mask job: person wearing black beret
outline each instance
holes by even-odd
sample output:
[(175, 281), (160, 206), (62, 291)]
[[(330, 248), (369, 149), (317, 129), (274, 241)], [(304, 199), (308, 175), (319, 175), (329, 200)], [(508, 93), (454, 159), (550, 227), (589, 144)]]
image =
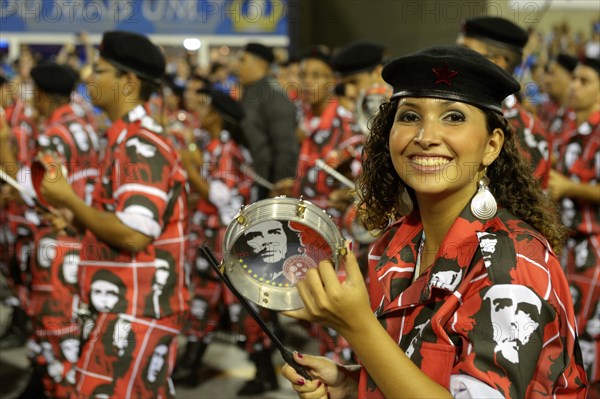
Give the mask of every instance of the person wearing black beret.
[(339, 101), (334, 92), (335, 78), (331, 64), (331, 56), (329, 48), (323, 45), (314, 45), (302, 50), (298, 55), (299, 61), (300, 97), (302, 108), (303, 120), (301, 120), (297, 133), (297, 137), (301, 145), (307, 137), (309, 137), (313, 129), (305, 124), (314, 116), (320, 116), (326, 107), (330, 106), (330, 100), (334, 99)]
[(381, 78), (381, 71), (384, 61), (384, 47), (377, 43), (361, 40), (349, 43), (334, 53), (331, 64), (336, 74), (339, 78), (339, 84), (344, 88), (340, 90), (345, 98), (349, 101), (347, 108), (352, 112), (356, 111), (357, 101), (361, 94), (373, 87), (384, 86), (385, 82)]
[(73, 69), (65, 65), (60, 65), (53, 62), (43, 61), (31, 70), (31, 77), (35, 85), (34, 102), (37, 110), (44, 118), (48, 118), (53, 112), (55, 108), (67, 104), (78, 80), (78, 75)]
[[(293, 176), (298, 161), (299, 147), (296, 137), (297, 120), (295, 106), (287, 92), (271, 74), (271, 65), (275, 58), (271, 48), (259, 43), (251, 42), (244, 47), (238, 65), (237, 73), (241, 87), (240, 102), (245, 115), (240, 125), (250, 152), (256, 174), (265, 179), (268, 184)], [(256, 366), (256, 376), (244, 384), (237, 393), (238, 396), (254, 395), (277, 389), (278, 385), (271, 360), (272, 346), (269, 340), (260, 340), (255, 348), (251, 348), (250, 359)], [(270, 193), (266, 187), (255, 182), (257, 194), (256, 200), (265, 199)], [(276, 314), (272, 313), (270, 317), (276, 323)], [(264, 346), (259, 342), (269, 342)]]
[(556, 57), (549, 60), (546, 66), (544, 76), (544, 91), (548, 94), (549, 100), (539, 106), (537, 115), (545, 125), (549, 135), (554, 143), (556, 137), (553, 136), (561, 129), (564, 118), (568, 112), (568, 103), (569, 88), (571, 81), (573, 72), (578, 62), (576, 58), (566, 54), (562, 53)]
[[(38, 133), (37, 122), (31, 105), (19, 97), (23, 93), (31, 94), (29, 87), (18, 83), (19, 79), (0, 74), (0, 164), (7, 175), (20, 181), (24, 181), (30, 174), (28, 168), (36, 152), (35, 143)], [(24, 346), (29, 335), (29, 317), (26, 313), (25, 302), (20, 301), (18, 292), (28, 284), (23, 281), (19, 269), (5, 275), (11, 288), (10, 296), (6, 302), (12, 309), (5, 313), (10, 314), (0, 337), (0, 351)], [(26, 222), (15, 226), (21, 231), (16, 236), (16, 242), (12, 244), (27, 247), (32, 244), (33, 231), (37, 217), (34, 211), (29, 205), (33, 205), (29, 197), (27, 202), (13, 200), (15, 192), (3, 183), (0, 195), (0, 211), (6, 219), (17, 218)], [(16, 263), (22, 262), (27, 263), (25, 258), (16, 253)], [(24, 215), (29, 216), (31, 220), (23, 219)], [(6, 245), (3, 250), (7, 254)]]
[[(457, 39), (456, 44), (467, 47), (481, 54), (512, 75), (522, 62), (523, 50), (528, 40), (528, 32), (513, 22), (504, 18), (496, 17), (480, 17), (466, 20), (462, 24), (462, 29)], [(529, 160), (535, 177), (539, 179), (543, 187), (546, 187), (551, 164), (549, 156), (549, 139), (547, 131), (542, 121), (526, 109), (524, 105), (519, 101), (518, 93), (507, 97), (503, 103), (503, 112), (516, 133), (523, 156)]]
[(463, 21), (459, 35), (458, 44), (466, 46), (477, 51), (509, 72), (512, 73), (521, 62), (523, 51), (529, 37), (527, 31), (508, 19), (497, 17), (478, 17)]
[[(98, 325), (107, 325), (121, 318), (129, 321), (135, 338), (125, 343), (137, 354), (133, 364), (120, 361), (118, 355), (94, 344), (110, 331), (99, 329), (96, 336), (82, 346), (76, 385), (79, 396), (90, 397), (98, 385), (110, 381), (114, 397), (134, 396), (144, 398), (172, 395), (169, 373), (162, 373), (150, 391), (144, 381), (143, 368), (134, 363), (151, 357), (158, 342), (175, 341), (182, 327), (188, 306), (183, 254), (187, 249), (188, 223), (186, 176), (178, 154), (161, 126), (147, 113), (147, 103), (152, 93), (158, 89), (164, 73), (165, 59), (160, 49), (145, 36), (133, 32), (111, 31), (104, 33), (88, 84), (89, 95), (93, 103), (105, 111), (113, 124), (106, 133), (107, 146), (100, 164), (90, 205), (77, 196), (65, 176), (60, 173), (53, 179), (43, 179), (40, 191), (42, 197), (53, 206), (68, 208), (80, 226), (86, 230), (82, 243), (79, 280), (82, 301), (88, 302), (91, 293), (100, 288), (92, 285), (91, 277), (101, 270), (115, 274), (123, 283), (119, 290), (127, 295), (125, 310), (97, 309), (92, 302), (87, 304)], [(172, 371), (174, 354), (169, 353), (164, 356), (170, 363), (166, 369)], [(153, 287), (158, 278), (163, 281), (159, 295)], [(157, 258), (162, 253), (167, 253), (166, 260)], [(176, 345), (171, 345), (168, 350), (176, 350)], [(163, 266), (167, 262), (168, 272)]]
[[(256, 172), (270, 182), (274, 182), (293, 175), (295, 170), (298, 157), (298, 147), (295, 135), (297, 125), (296, 116), (296, 108), (285, 91), (271, 74), (270, 64), (274, 61), (273, 49), (258, 43), (248, 43), (242, 51), (237, 72), (242, 91), (240, 101), (245, 114), (242, 126), (253, 159)], [(269, 192), (263, 187), (258, 187), (259, 199), (265, 198)]]
[[(331, 59), (328, 47), (321, 45), (314, 45), (300, 52), (300, 79), (301, 97), (303, 113), (301, 123), (302, 134), (299, 160), (295, 178), (278, 181), (273, 193), (301, 197), (326, 210), (338, 227), (342, 227), (342, 215), (352, 203), (351, 188), (334, 179), (320, 166), (319, 162), (324, 162), (348, 179), (354, 179), (360, 169), (360, 155), (364, 138), (357, 125), (353, 123), (352, 114), (342, 105), (334, 90), (336, 80), (331, 63)], [(341, 354), (345, 360), (350, 360), (351, 352), (345, 342), (339, 339), (337, 332), (327, 328), (319, 329), (320, 354)]]
[[(19, 101), (15, 104), (15, 86), (5, 75), (0, 75), (0, 163), (4, 172), (12, 178), (18, 178), (19, 170), (22, 161), (29, 159), (29, 153), (33, 151), (28, 147), (33, 131), (34, 124), (32, 118), (27, 118), (24, 110), (30, 111), (30, 107), (24, 108), (25, 102)], [(24, 304), (17, 299), (19, 290), (22, 286), (20, 272), (15, 271), (5, 274), (9, 287), (12, 287), (6, 302), (12, 310), (5, 312), (10, 315), (4, 327), (3, 333), (0, 337), (0, 351), (23, 346), (27, 342), (28, 331), (28, 322), (29, 318), (26, 313)], [(0, 208), (6, 220), (13, 217), (22, 218), (27, 205), (14, 206), (12, 190), (6, 190), (10, 187), (2, 183), (2, 190), (0, 194)], [(15, 245), (8, 242), (5, 235), (5, 240), (0, 240), (1, 250), (8, 254), (8, 245)], [(21, 235), (20, 240), (27, 243), (31, 242), (31, 235)]]
[(336, 223), (341, 223), (341, 216), (348, 203), (347, 187), (338, 181), (330, 182), (330, 176), (315, 162), (322, 161), (344, 174), (354, 177), (359, 169), (360, 148), (364, 140), (357, 125), (353, 122), (352, 115), (340, 102), (334, 91), (335, 79), (328, 50), (325, 46), (314, 45), (300, 52), (300, 84), (303, 113), (300, 128), (299, 138), (301, 142), (300, 155), (295, 178), (277, 181), (273, 194), (284, 195), (301, 196), (328, 211)]
[(519, 89), (519, 84), (511, 75), (473, 50), (454, 46), (435, 46), (393, 60), (385, 65), (381, 75), (393, 88), (393, 93), (373, 120), (373, 128), (364, 149), (363, 172), (356, 185), (362, 217), (366, 227), (384, 230), (369, 252), (368, 267), (376, 269), (381, 295), (370, 297), (360, 268), (352, 250), (343, 255), (346, 275), (340, 282), (330, 261), (321, 262), (318, 268), (309, 270), (297, 287), (305, 307), (283, 314), (333, 328), (348, 341), (362, 365), (340, 365), (328, 358), (294, 353), (294, 359), (315, 378), (308, 381), (287, 364), (281, 371), (300, 397), (419, 398), (523, 398), (537, 395), (584, 399), (587, 392), (585, 373), (581, 363), (570, 290), (553, 248), (562, 244), (563, 233), (558, 216), (518, 151), (514, 134), (502, 113), (502, 100)]
[[(194, 166), (191, 162), (191, 154), (182, 157), (190, 185), (200, 196), (192, 218), (201, 221), (193, 227), (198, 235), (197, 242), (192, 241), (191, 245), (196, 247), (204, 243), (215, 249), (216, 254), (219, 258), (223, 256), (219, 239), (223, 237), (228, 225), (240, 208), (255, 201), (256, 197), (252, 176), (248, 169), (253, 163), (245, 142), (245, 138), (239, 124), (245, 115), (240, 103), (227, 94), (217, 89), (202, 89), (198, 92), (199, 100), (197, 110), (202, 129), (208, 132), (209, 140), (203, 152), (200, 168)], [(193, 268), (191, 275), (192, 286), (199, 288), (191, 293), (191, 303), (200, 301), (207, 304), (207, 308), (201, 315), (193, 314), (185, 354), (179, 363), (173, 380), (177, 383), (188, 386), (196, 386), (203, 381), (198, 379), (198, 371), (204, 354), (211, 337), (205, 326), (211, 323), (218, 324), (221, 316), (227, 313), (223, 309), (223, 305), (240, 306), (227, 302), (223, 295), (206, 295), (208, 287), (207, 276), (212, 276), (209, 270)], [(257, 351), (252, 347), (257, 343), (254, 338), (264, 339), (247, 333), (246, 349), (252, 360), (263, 353), (257, 368), (257, 377), (263, 385), (259, 387), (259, 381), (255, 381), (253, 387), (265, 389), (277, 387), (270, 351)], [(242, 314), (239, 325), (244, 325), (244, 317), (250, 316)], [(269, 368), (272, 374), (271, 379), (266, 378)]]
[(567, 278), (575, 291), (580, 291), (580, 298), (586, 298), (585, 307), (582, 302), (577, 314), (577, 329), (585, 338), (585, 345), (584, 361), (591, 385), (590, 389), (597, 398), (600, 394), (600, 358), (589, 352), (598, 347), (598, 310), (600, 306), (597, 279), (600, 262), (600, 249), (598, 245), (600, 238), (600, 93), (600, 60), (596, 58), (585, 58), (575, 67), (569, 90), (568, 104), (574, 116), (566, 118), (557, 136), (556, 162), (550, 174), (548, 189), (549, 194), (560, 206), (564, 223), (570, 232), (570, 237), (563, 249), (562, 261)]
[[(97, 134), (91, 126), (76, 113), (72, 101), (72, 93), (79, 78), (78, 74), (69, 66), (47, 61), (42, 61), (30, 71), (34, 86), (32, 104), (41, 122), (36, 148), (41, 154), (52, 152), (56, 162), (63, 163), (69, 176), (70, 186), (78, 200), (84, 200), (88, 197), (95, 178), (98, 173), (99, 141)], [(32, 284), (29, 296), (31, 300), (29, 311), (32, 316), (33, 333), (31, 339), (42, 347), (47, 343), (47, 338), (50, 334), (60, 340), (80, 328), (73, 320), (72, 314), (62, 310), (72, 309), (79, 299), (74, 294), (75, 287), (61, 279), (63, 264), (67, 262), (61, 254), (79, 243), (83, 237), (78, 232), (68, 215), (68, 210), (56, 207), (51, 214), (39, 211), (39, 218), (48, 222), (36, 229), (33, 237), (36, 256), (31, 257), (30, 273)], [(41, 353), (34, 354), (31, 359), (34, 368), (42, 373), (33, 373), (23, 396), (31, 395), (36, 386), (43, 386), (47, 397), (60, 397), (74, 391), (74, 386), (66, 380), (65, 372), (75, 367), (76, 360), (63, 358), (60, 347), (49, 346)], [(48, 257), (48, 236), (54, 244), (56, 256)], [(52, 364), (52, 368), (39, 361), (41, 354)], [(44, 289), (44, 283), (53, 286), (52, 290)], [(59, 325), (65, 329), (53, 329), (51, 325)], [(78, 264), (79, 257), (73, 266)], [(64, 372), (57, 372), (58, 368)]]

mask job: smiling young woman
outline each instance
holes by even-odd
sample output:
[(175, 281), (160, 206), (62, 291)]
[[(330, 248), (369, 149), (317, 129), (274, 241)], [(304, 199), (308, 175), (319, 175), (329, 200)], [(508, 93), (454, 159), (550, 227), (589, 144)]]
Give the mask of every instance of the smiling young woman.
[[(386, 229), (369, 253), (369, 267), (374, 269), (384, 295), (370, 299), (357, 263), (351, 252), (345, 257), (346, 280), (340, 283), (328, 261), (309, 271), (297, 286), (306, 308), (285, 314), (333, 327), (349, 342), (362, 366), (343, 366), (321, 357), (295, 355), (296, 361), (309, 370), (315, 380), (307, 382), (287, 364), (282, 371), (300, 397), (420, 398), (443, 397), (480, 398), (519, 398), (540, 395), (583, 398), (587, 392), (587, 381), (574, 328), (574, 312), (569, 287), (552, 247), (560, 248), (564, 231), (555, 212), (517, 148), (513, 132), (502, 115), (501, 101), (521, 87), (509, 74), (479, 54), (461, 46), (437, 46), (393, 60), (384, 67), (381, 75), (395, 89), (390, 101), (380, 107), (363, 153), (363, 173), (357, 185), (360, 209), (367, 228)], [(410, 215), (400, 214), (406, 197), (414, 203)], [(369, 301), (380, 304), (373, 315)]]

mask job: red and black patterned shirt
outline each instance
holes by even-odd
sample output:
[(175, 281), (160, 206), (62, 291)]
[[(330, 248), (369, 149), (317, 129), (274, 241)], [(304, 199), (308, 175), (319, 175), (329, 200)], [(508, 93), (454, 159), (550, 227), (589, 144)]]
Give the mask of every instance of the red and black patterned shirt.
[[(375, 268), (384, 293), (376, 314), (383, 326), (411, 360), (426, 374), (457, 397), (474, 398), (585, 397), (587, 380), (580, 358), (572, 303), (568, 285), (559, 263), (547, 242), (539, 233), (501, 208), (496, 217), (483, 224), (472, 216), (468, 205), (453, 224), (437, 253), (435, 263), (412, 284), (423, 228), (417, 211), (392, 226), (371, 249), (368, 266)], [(382, 394), (363, 368), (359, 388), (359, 398), (381, 398)]]
[[(569, 281), (575, 307), (579, 331), (582, 335), (581, 342), (583, 357), (589, 377), (592, 382), (600, 381), (600, 309), (600, 204), (577, 198), (564, 197), (560, 201), (562, 221), (572, 231), (561, 256), (561, 261)], [(600, 111), (596, 111), (583, 123), (578, 126), (574, 118), (566, 119), (557, 149), (558, 153), (556, 170), (576, 182), (595, 185), (600, 191)]]
[(6, 109), (6, 118), (13, 134), (12, 144), (16, 150), (17, 161), (23, 166), (30, 166), (35, 154), (36, 148), (36, 142), (38, 134), (37, 127), (33, 118), (33, 110), (30, 105), (18, 99), (14, 105)]
[(256, 194), (253, 189), (253, 180), (245, 171), (252, 163), (251, 156), (248, 150), (238, 145), (231, 137), (230, 132), (222, 131), (220, 137), (211, 140), (204, 152), (204, 160), (205, 170), (202, 171), (203, 177), (207, 179), (209, 186), (209, 199), (199, 198), (197, 209), (199, 213), (198, 218), (199, 225), (204, 228), (218, 229), (226, 227), (243, 205), (247, 205), (256, 200)]
[(541, 121), (529, 112), (520, 104), (515, 96), (511, 94), (504, 102), (503, 114), (515, 131), (521, 155), (529, 162), (532, 168), (534, 176), (540, 180), (542, 187), (546, 187), (548, 182), (549, 172), (551, 168), (549, 137)]
[[(560, 173), (579, 183), (590, 184), (600, 184), (600, 111), (596, 111), (583, 123), (578, 126), (574, 119), (568, 119), (564, 125), (558, 146), (558, 157), (555, 169)], [(578, 234), (600, 237), (600, 214), (598, 205), (585, 200), (565, 198), (561, 201), (564, 224)]]
[(62, 157), (68, 172), (68, 180), (79, 197), (86, 200), (86, 203), (91, 204), (91, 195), (99, 173), (99, 139), (93, 128), (83, 119), (77, 115), (69, 103), (56, 109), (46, 123), (44, 128), (38, 138), (38, 150), (43, 151), (54, 151)]
[(335, 169), (344, 168), (354, 177), (360, 172), (360, 155), (364, 141), (364, 136), (357, 125), (353, 122), (352, 114), (340, 105), (337, 98), (332, 98), (319, 118), (313, 116), (311, 112), (307, 111), (304, 116), (304, 126), (308, 133), (301, 146), (296, 176), (296, 181), (293, 191), (295, 196), (301, 196), (328, 212), (339, 223), (341, 216), (337, 209), (328, 207), (328, 197), (335, 190), (345, 186), (321, 169), (315, 162), (320, 159)]
[(154, 239), (144, 250), (138, 251), (134, 248), (129, 251), (116, 248), (98, 239), (88, 230), (84, 238), (79, 272), (82, 300), (93, 305), (102, 303), (98, 312), (126, 313), (138, 317), (160, 318), (174, 314), (180, 314), (187, 309), (188, 297), (184, 267), (184, 256), (187, 244), (188, 225), (187, 192), (186, 174), (182, 168), (178, 155), (158, 124), (148, 115), (143, 106), (137, 106), (124, 118), (114, 123), (108, 131), (108, 147), (101, 163), (101, 176), (96, 185), (93, 197), (93, 207), (106, 212), (114, 212), (123, 224)]

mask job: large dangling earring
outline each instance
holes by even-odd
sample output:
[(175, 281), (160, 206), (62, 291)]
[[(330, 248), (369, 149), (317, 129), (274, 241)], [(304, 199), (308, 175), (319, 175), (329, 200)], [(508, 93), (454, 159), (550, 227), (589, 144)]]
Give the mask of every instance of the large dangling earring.
[(489, 189), (490, 180), (487, 176), (487, 166), (484, 170), (484, 176), (479, 180), (478, 184), (479, 186), (478, 191), (473, 198), (471, 202), (471, 213), (477, 218), (483, 220), (488, 220), (493, 218), (497, 211), (497, 203), (493, 195)]
[(413, 211), (414, 205), (412, 200), (406, 188), (407, 187), (403, 187), (399, 196), (399, 203), (398, 212), (403, 215), (408, 215)]

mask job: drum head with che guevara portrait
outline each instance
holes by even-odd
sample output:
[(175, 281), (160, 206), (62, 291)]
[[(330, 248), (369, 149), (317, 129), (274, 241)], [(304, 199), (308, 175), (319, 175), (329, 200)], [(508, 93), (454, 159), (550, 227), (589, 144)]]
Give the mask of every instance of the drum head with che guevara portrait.
[[(337, 228), (326, 213), (310, 203), (303, 200), (302, 204), (309, 204), (316, 209), (311, 211), (302, 207), (308, 215), (296, 215), (291, 219), (285, 215), (270, 215), (274, 217), (254, 217), (250, 211), (244, 218), (244, 225), (239, 227), (229, 249), (225, 251), (226, 262), (226, 271), (235, 287), (248, 299), (261, 306), (276, 310), (286, 310), (299, 307), (297, 295), (296, 284), (303, 279), (309, 269), (316, 268), (321, 261), (334, 258), (337, 248), (343, 247), (343, 241)], [(274, 200), (264, 200), (250, 206), (249, 208), (257, 204)], [(232, 222), (233, 226), (238, 223), (239, 217)], [(321, 221), (328, 221), (332, 223), (332, 227)], [(226, 234), (226, 244), (231, 235)], [(273, 210), (278, 209), (282, 209), (277, 205)], [(328, 230), (331, 237), (326, 235)], [(290, 198), (285, 200), (296, 200)]]

